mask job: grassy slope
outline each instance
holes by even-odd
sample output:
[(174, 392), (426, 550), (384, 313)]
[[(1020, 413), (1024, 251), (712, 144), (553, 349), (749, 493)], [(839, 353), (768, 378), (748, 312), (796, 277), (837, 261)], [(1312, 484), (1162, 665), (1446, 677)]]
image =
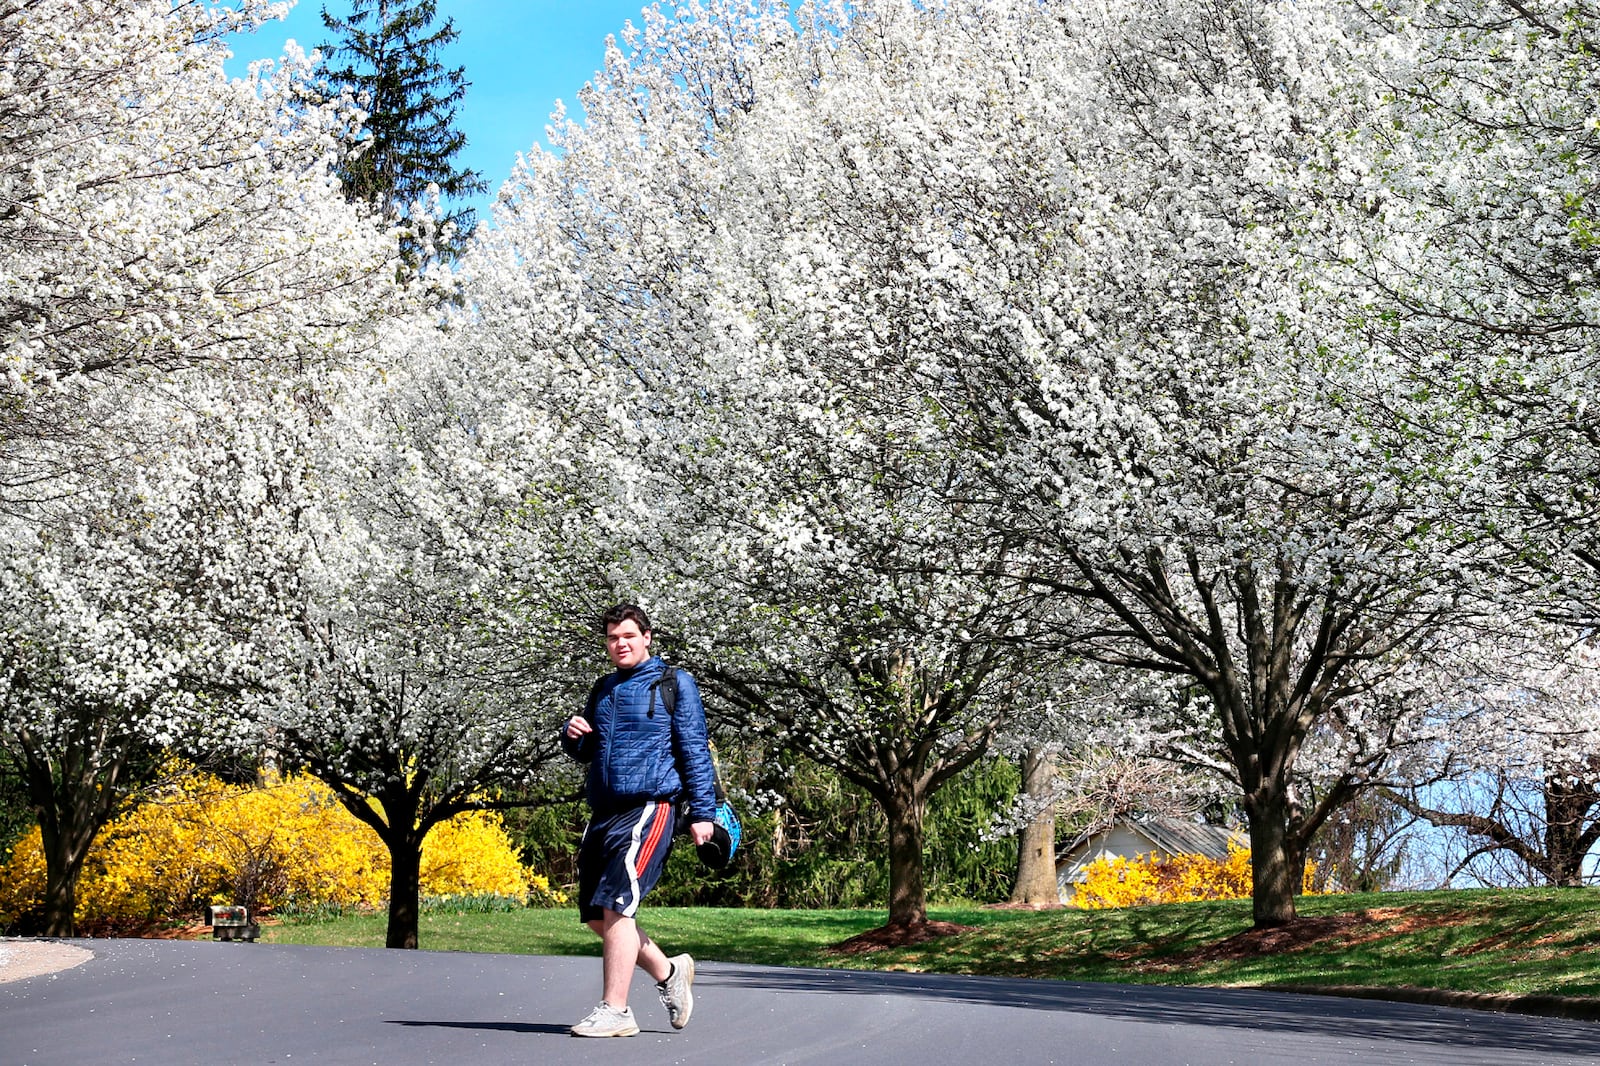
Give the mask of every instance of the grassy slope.
[[(1300, 902), (1301, 921), (1283, 931), (1252, 932), (1249, 901), (1187, 904), (1098, 912), (933, 908), (929, 917), (974, 927), (965, 933), (905, 947), (842, 956), (827, 949), (882, 923), (882, 912), (647, 909), (643, 925), (662, 943), (704, 959), (784, 965), (906, 970), (1135, 983), (1255, 986), (1295, 984), (1430, 988), (1474, 992), (1600, 997), (1600, 889), (1549, 889), (1307, 897)], [(419, 938), (426, 949), (543, 954), (597, 954), (598, 943), (570, 910), (527, 910), (508, 913), (424, 916)], [(379, 916), (267, 927), (266, 941), (354, 946), (382, 946), (384, 920)]]

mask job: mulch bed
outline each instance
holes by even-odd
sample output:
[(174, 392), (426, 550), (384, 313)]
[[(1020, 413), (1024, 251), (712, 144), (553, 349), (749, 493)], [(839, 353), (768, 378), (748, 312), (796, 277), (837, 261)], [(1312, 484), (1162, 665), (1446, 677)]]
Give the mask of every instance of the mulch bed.
[(1295, 950), (1335, 936), (1345, 936), (1370, 922), (1364, 914), (1354, 913), (1321, 917), (1299, 917), (1285, 925), (1266, 928), (1252, 928), (1212, 944), (1202, 946), (1168, 963), (1188, 963), (1243, 959)]
[[(1442, 923), (1449, 919), (1430, 919), (1408, 914), (1398, 908), (1376, 908), (1359, 912), (1325, 916), (1301, 916), (1282, 926), (1247, 930), (1152, 965), (1159, 969), (1225, 960), (1238, 960), (1291, 951), (1335, 939), (1347, 945), (1370, 941), (1389, 934)], [(832, 956), (857, 956), (891, 948), (911, 946), (942, 937), (973, 931), (976, 927), (947, 922), (931, 921), (907, 925), (888, 925), (876, 928), (824, 949), (822, 953)], [(984, 909), (1027, 910), (1053, 910), (1061, 908), (1047, 904), (996, 904)]]
[(925, 921), (925, 922), (897, 925), (888, 925), (870, 930), (837, 944), (823, 949), (824, 954), (832, 956), (857, 956), (891, 948), (911, 946), (935, 939), (971, 931), (977, 927), (942, 921)]
[(1336, 939), (1344, 946), (1366, 943), (1391, 935), (1444, 925), (1459, 924), (1466, 919), (1460, 916), (1431, 916), (1408, 913), (1405, 908), (1387, 907), (1328, 916), (1300, 916), (1284, 926), (1258, 929), (1253, 928), (1168, 961), (1166, 965), (1241, 959), (1295, 950)]

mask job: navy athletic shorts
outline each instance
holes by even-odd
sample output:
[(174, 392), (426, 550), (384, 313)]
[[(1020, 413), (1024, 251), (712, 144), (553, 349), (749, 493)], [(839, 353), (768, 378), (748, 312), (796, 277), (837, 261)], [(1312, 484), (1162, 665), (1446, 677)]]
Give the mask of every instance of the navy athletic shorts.
[(581, 841), (578, 860), (580, 920), (586, 922), (601, 920), (603, 910), (610, 910), (632, 918), (644, 896), (659, 880), (671, 847), (676, 814), (672, 802), (652, 801), (614, 815), (592, 818)]

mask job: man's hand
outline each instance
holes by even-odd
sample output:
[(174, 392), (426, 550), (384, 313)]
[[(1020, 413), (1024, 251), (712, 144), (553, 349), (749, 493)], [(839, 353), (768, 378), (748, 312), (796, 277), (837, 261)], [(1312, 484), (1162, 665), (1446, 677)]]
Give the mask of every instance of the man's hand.
[(715, 824), (711, 821), (699, 821), (691, 824), (690, 829), (691, 838), (696, 846), (706, 843), (711, 840)]
[(577, 739), (584, 735), (592, 732), (593, 728), (590, 722), (584, 717), (580, 715), (575, 715), (566, 723), (565, 734), (569, 739)]

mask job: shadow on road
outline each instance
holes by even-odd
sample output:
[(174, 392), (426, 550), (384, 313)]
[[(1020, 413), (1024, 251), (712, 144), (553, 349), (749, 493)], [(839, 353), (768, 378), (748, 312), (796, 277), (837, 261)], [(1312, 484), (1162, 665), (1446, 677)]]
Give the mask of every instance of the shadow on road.
[(924, 997), (960, 1003), (1104, 1016), (1157, 1025), (1182, 1020), (1185, 1024), (1259, 1031), (1318, 1033), (1335, 1038), (1391, 1040), (1573, 1055), (1591, 1055), (1600, 1041), (1600, 1025), (1506, 1014), (1491, 1014), (1492, 1024), (1484, 1025), (1485, 1014), (1457, 1009), (1242, 989), (1214, 989), (1140, 985), (1091, 984), (999, 978), (852, 971), (748, 969), (725, 965), (701, 979), (710, 984), (783, 993), (849, 994)]
[(401, 1019), (386, 1019), (385, 1024), (407, 1027), (457, 1029), (472, 1030), (488, 1030), (527, 1034), (570, 1035), (570, 1026), (550, 1023), (518, 1023), (499, 1021), (432, 1021)]

